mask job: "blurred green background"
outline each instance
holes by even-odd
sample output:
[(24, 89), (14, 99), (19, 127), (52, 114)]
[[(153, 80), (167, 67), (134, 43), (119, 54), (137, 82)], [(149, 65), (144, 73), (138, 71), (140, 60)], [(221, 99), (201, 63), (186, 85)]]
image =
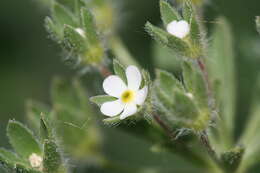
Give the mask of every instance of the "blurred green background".
[[(54, 42), (49, 39), (44, 27), (43, 21), (48, 11), (35, 0), (0, 0), (0, 58), (1, 56), (0, 70), (0, 146), (6, 145), (7, 141), (4, 134), (8, 119), (13, 119), (24, 120), (25, 109), (24, 108), (26, 99), (30, 99), (39, 100), (49, 104), (49, 91), (52, 78), (56, 75), (61, 75), (66, 76), (71, 75), (75, 72), (63, 63), (59, 48)], [(221, 15), (226, 17), (231, 24), (234, 35), (235, 50), (236, 58), (237, 85), (239, 96), (237, 100), (237, 112), (238, 116), (237, 121), (237, 134), (243, 129), (243, 124), (250, 106), (250, 99), (253, 94), (251, 88), (254, 84), (259, 69), (260, 61), (260, 38), (256, 32), (254, 20), (256, 15), (260, 15), (260, 0), (207, 0), (205, 8), (205, 19), (204, 23), (209, 27), (216, 22), (215, 17)], [(151, 51), (151, 39), (145, 32), (143, 28), (147, 19), (153, 23), (160, 23), (158, 7), (158, 0), (120, 0), (120, 6), (122, 13), (120, 32), (131, 53), (142, 63), (145, 68), (149, 68), (153, 67), (153, 63)]]

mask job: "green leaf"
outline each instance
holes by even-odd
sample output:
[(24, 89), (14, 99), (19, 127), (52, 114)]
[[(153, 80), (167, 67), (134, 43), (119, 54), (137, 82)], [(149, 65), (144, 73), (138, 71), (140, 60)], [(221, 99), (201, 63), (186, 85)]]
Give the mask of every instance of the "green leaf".
[(44, 114), (41, 114), (40, 125), (40, 134), (42, 142), (46, 139), (50, 139), (52, 136), (52, 129), (50, 129), (47, 118), (46, 117)]
[(159, 86), (163, 87), (161, 89), (165, 91), (171, 91), (175, 88), (177, 88), (181, 90), (183, 90), (183, 86), (182, 83), (171, 74), (165, 71), (161, 70), (157, 70), (156, 73), (157, 78), (159, 81), (161, 85)]
[(177, 11), (177, 10), (164, 0), (160, 0), (160, 8), (161, 16), (165, 26), (166, 26), (171, 22), (175, 20), (181, 20), (181, 18)]
[(184, 4), (183, 10), (183, 14), (184, 20), (186, 20), (190, 25), (191, 30), (190, 32), (191, 38), (194, 42), (194, 44), (201, 44), (201, 39), (200, 26), (198, 18), (196, 13), (196, 9), (195, 8), (190, 0), (186, 0)]
[(148, 22), (147, 22), (145, 27), (148, 33), (158, 42), (165, 46), (166, 46), (170, 48), (178, 54), (182, 56), (188, 57), (192, 56), (189, 54), (191, 54), (189, 46), (188, 47), (187, 43), (180, 39), (171, 35), (163, 30), (155, 26), (154, 26)]
[(27, 167), (22, 164), (18, 164), (20, 163), (16, 164), (15, 168), (14, 169), (15, 172), (18, 173), (41, 173), (41, 172), (31, 168)]
[[(258, 164), (260, 160), (260, 144), (259, 140), (260, 134), (258, 133), (260, 129), (260, 106), (259, 108), (260, 102), (260, 98), (259, 94), (255, 94), (253, 98), (253, 100), (251, 108), (249, 114), (250, 115), (245, 127), (243, 133), (240, 138), (239, 143), (239, 144), (243, 145), (246, 149), (244, 155), (241, 165), (241, 167), (245, 170), (254, 165)], [(258, 74), (258, 79), (256, 84), (252, 84), (255, 85), (255, 86), (253, 90), (254, 93), (260, 93), (260, 77)]]
[(241, 147), (236, 147), (228, 151), (221, 154), (221, 157), (220, 157), (223, 164), (223, 165), (228, 172), (236, 172), (237, 169), (240, 164), (241, 161), (244, 153), (245, 149)]
[(47, 31), (48, 31), (51, 36), (51, 38), (59, 43), (61, 42), (62, 39), (63, 41), (63, 26), (58, 25), (53, 22), (53, 21), (50, 17), (46, 17), (45, 20), (45, 27)]
[(74, 17), (70, 10), (65, 7), (57, 2), (54, 2), (53, 5), (52, 12), (52, 16), (55, 22), (59, 23), (60, 27), (62, 27), (66, 24), (67, 25), (76, 26), (76, 22)]
[(113, 65), (114, 71), (116, 75), (117, 75), (126, 83), (127, 83), (126, 74), (125, 73), (125, 69), (122, 64), (118, 63), (120, 62), (118, 61), (115, 59), (114, 58)]
[[(92, 108), (88, 100), (88, 96), (85, 89), (82, 86), (79, 80), (75, 79), (71, 81), (67, 80), (64, 80), (60, 78), (56, 78), (53, 82), (52, 89), (52, 97), (54, 109), (58, 114), (60, 110), (62, 112), (68, 112), (64, 115), (59, 117), (70, 122), (76, 123), (76, 124), (80, 123), (81, 124), (88, 119), (91, 119), (92, 114), (93, 116)], [(67, 115), (68, 117), (64, 116)]]
[(7, 169), (14, 169), (16, 164), (18, 163), (22, 163), (25, 164), (23, 160), (19, 158), (16, 154), (10, 151), (6, 150), (2, 148), (0, 148), (0, 164), (1, 164)]
[(122, 121), (120, 118), (120, 116), (114, 116), (116, 117), (107, 118), (103, 120), (104, 124), (110, 126), (115, 126), (121, 123)]
[(153, 58), (154, 63), (158, 66), (158, 68), (164, 69), (172, 72), (179, 73), (180, 73), (181, 69), (181, 60), (176, 53), (169, 48), (161, 45), (162, 44), (156, 43), (158, 42), (153, 42), (152, 44), (152, 48), (153, 54), (152, 52)]
[(260, 34), (260, 16), (257, 16), (256, 19), (256, 25), (258, 33)]
[(23, 158), (28, 159), (31, 154), (34, 153), (41, 155), (42, 151), (41, 152), (41, 148), (38, 142), (30, 130), (20, 123), (16, 121), (12, 120), (10, 120), (8, 124), (7, 131), (7, 135), (11, 144), (16, 152), (23, 157)]
[(85, 7), (85, 2), (84, 2), (81, 0), (74, 0), (74, 12), (79, 20), (80, 22), (81, 9), (84, 5)]
[(71, 26), (67, 25), (65, 25), (64, 28), (64, 40), (67, 47), (69, 49), (77, 53), (84, 53), (84, 51), (86, 51), (88, 46), (86, 41), (84, 37), (78, 32), (77, 33), (76, 29)]
[(63, 6), (67, 9), (71, 11), (72, 12), (74, 8), (75, 2), (74, 1), (76, 0), (54, 0)]
[(92, 15), (88, 9), (84, 8), (82, 8), (81, 11), (81, 22), (83, 27), (86, 32), (88, 41), (92, 44), (96, 44), (100, 42), (99, 41), (97, 34), (97, 30), (95, 26), (94, 19)]
[(90, 98), (90, 101), (98, 105), (99, 106), (101, 106), (103, 103), (117, 100), (118, 98), (113, 97), (111, 96), (105, 95), (101, 95), (99, 96), (95, 96)]
[(26, 104), (26, 113), (28, 121), (32, 127), (36, 130), (38, 130), (40, 126), (40, 118), (42, 113), (47, 114), (48, 114), (49, 110), (49, 108), (45, 105), (41, 103), (40, 103), (32, 100), (28, 100)]
[(174, 96), (174, 104), (173, 102), (175, 109), (175, 116), (176, 116), (182, 119), (186, 119), (191, 121), (197, 119), (198, 115), (199, 117), (199, 112), (197, 107), (192, 99), (183, 92), (177, 91), (175, 91)]
[(182, 11), (183, 19), (189, 22), (189, 20), (190, 22), (193, 16), (194, 11), (192, 3), (190, 0), (185, 0), (185, 2), (183, 4), (183, 9)]
[(140, 87), (141, 88), (146, 87), (144, 86), (148, 87), (148, 93), (146, 101), (146, 103), (150, 101), (148, 101), (149, 99), (150, 93), (150, 89), (152, 85), (151, 77), (149, 72), (146, 70), (142, 69), (141, 71), (142, 77), (142, 79)]
[(213, 86), (215, 89), (215, 95), (217, 102), (216, 104), (219, 105), (219, 114), (221, 118), (221, 122), (219, 122), (219, 131), (221, 139), (216, 139), (220, 144), (219, 146), (221, 151), (230, 149), (233, 145), (233, 139), (235, 116), (236, 92), (235, 62), (233, 44), (232, 32), (230, 26), (227, 21), (223, 18), (219, 18), (212, 35), (212, 39), (213, 41), (211, 45), (207, 60), (207, 65), (209, 73), (209, 77), (212, 83), (215, 81), (219, 81), (217, 85)]
[(164, 45), (168, 45), (168, 37), (165, 31), (159, 28), (154, 26), (149, 22), (147, 22), (145, 26), (146, 31), (152, 36), (155, 40)]
[(62, 161), (61, 156), (59, 152), (59, 150), (56, 144), (51, 140), (45, 140), (44, 145), (44, 150), (43, 165), (43, 169), (45, 173), (59, 173), (59, 171), (62, 165)]
[[(115, 164), (119, 165), (131, 172), (138, 172), (141, 170), (145, 170), (142, 172), (150, 172), (149, 170), (157, 170), (153, 172), (170, 173), (170, 172), (175, 173), (186, 173), (190, 172), (194, 173), (203, 172), (203, 170), (198, 166), (188, 161), (181, 156), (175, 153), (170, 152), (164, 148), (159, 146), (158, 147), (160, 151), (153, 151), (153, 148), (156, 148), (156, 143), (150, 142), (131, 133), (127, 133), (122, 130), (118, 130), (115, 128), (107, 128), (104, 132), (107, 139), (103, 142), (105, 142), (104, 154), (109, 160)], [(138, 171), (131, 171), (133, 168), (137, 168)], [(127, 150), (121, 146), (128, 146)], [(143, 156), (141, 157), (135, 157), (137, 156)], [(174, 162), (176, 164), (170, 164)], [(148, 171), (144, 171), (148, 169)], [(150, 159), (143, 159), (148, 158)]]
[(77, 158), (85, 157), (89, 154), (90, 150), (92, 153), (98, 150), (92, 148), (98, 148), (99, 144), (100, 137), (99, 130), (96, 125), (96, 120), (97, 116), (93, 112), (92, 107), (88, 99), (89, 98), (84, 89), (78, 80), (71, 81), (59, 79), (58, 78), (53, 82), (52, 93), (52, 97), (54, 109), (54, 117), (56, 117), (57, 121), (55, 125), (57, 129), (57, 134), (58, 134), (66, 152), (68, 152)]
[(201, 120), (200, 115), (201, 113), (198, 108), (194, 99), (189, 96), (184, 89), (181, 83), (175, 78), (171, 74), (164, 71), (159, 71), (158, 69), (157, 73), (157, 77), (154, 86), (153, 92), (155, 92), (153, 103), (158, 110), (162, 118), (173, 127), (186, 128), (199, 129), (205, 126), (205, 122), (200, 122)]
[(193, 66), (194, 65), (189, 62), (183, 62), (183, 66), (182, 64), (183, 69), (183, 73), (184, 83), (186, 88), (188, 92), (192, 94), (200, 107), (206, 109), (208, 108), (208, 99), (207, 90), (205, 86), (204, 80), (202, 75), (198, 68), (194, 68)]

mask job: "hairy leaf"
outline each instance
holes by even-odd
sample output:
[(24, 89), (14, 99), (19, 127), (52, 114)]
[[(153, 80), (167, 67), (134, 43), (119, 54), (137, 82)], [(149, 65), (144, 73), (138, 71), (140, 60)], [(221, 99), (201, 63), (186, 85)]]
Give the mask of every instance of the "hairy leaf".
[(157, 41), (163, 45), (166, 46), (170, 48), (178, 54), (182, 56), (188, 57), (192, 56), (191, 55), (190, 49), (186, 42), (172, 35), (171, 35), (165, 31), (155, 26), (154, 26), (148, 22), (146, 25), (146, 29), (149, 34)]
[(60, 23), (58, 24), (62, 27), (65, 23), (67, 25), (76, 26), (76, 22), (74, 17), (70, 10), (65, 7), (59, 3), (58, 2), (54, 2), (53, 5), (52, 12), (52, 16), (55, 21), (55, 22)]
[(160, 8), (161, 16), (165, 26), (166, 26), (171, 22), (175, 20), (181, 20), (181, 18), (177, 11), (174, 7), (170, 7), (172, 6), (164, 0), (160, 0)]
[(49, 108), (45, 105), (41, 103), (35, 101), (29, 100), (28, 102), (27, 100), (26, 109), (26, 113), (28, 121), (32, 127), (36, 130), (38, 130), (40, 126), (40, 120), (42, 112), (44, 114), (48, 114), (49, 110)]
[(7, 135), (11, 144), (16, 152), (23, 157), (23, 158), (28, 159), (31, 154), (34, 153), (41, 155), (42, 151), (41, 152), (41, 148), (38, 142), (30, 130), (20, 123), (16, 121), (12, 120), (10, 120), (8, 124), (7, 131)]
[(84, 53), (84, 51), (86, 51), (88, 46), (86, 41), (84, 37), (78, 32), (77, 32), (76, 28), (74, 28), (68, 25), (65, 25), (64, 28), (64, 40), (68, 49), (74, 51), (76, 53)]
[(83, 27), (86, 32), (88, 41), (92, 44), (97, 44), (99, 41), (97, 34), (97, 30), (95, 26), (94, 19), (92, 15), (88, 9), (84, 8), (82, 8), (81, 11), (81, 22)]
[(101, 95), (99, 96), (95, 96), (90, 98), (90, 101), (98, 105), (99, 106), (101, 106), (103, 103), (117, 100), (118, 98), (113, 97), (111, 96), (105, 95)]
[(62, 161), (61, 156), (58, 150), (58, 148), (56, 144), (51, 140), (45, 140), (44, 145), (44, 150), (43, 165), (43, 169), (45, 173), (59, 173), (60, 167), (61, 169)]
[(207, 59), (207, 65), (209, 73), (209, 77), (214, 85), (214, 81), (219, 81), (217, 85), (214, 86), (215, 90), (215, 94), (217, 102), (216, 104), (219, 105), (219, 110), (221, 118), (221, 122), (219, 122), (219, 131), (221, 139), (216, 139), (220, 143), (219, 147), (223, 150), (228, 150), (232, 145), (233, 138), (235, 117), (236, 89), (235, 70), (233, 46), (232, 32), (230, 27), (227, 21), (223, 18), (219, 18), (218, 23), (215, 27), (212, 38), (213, 38), (212, 46), (210, 48), (209, 54)]
[(125, 68), (122, 66), (124, 65), (122, 65), (116, 60), (114, 60), (113, 63), (114, 70), (115, 74), (119, 76), (126, 84), (127, 82), (125, 71)]

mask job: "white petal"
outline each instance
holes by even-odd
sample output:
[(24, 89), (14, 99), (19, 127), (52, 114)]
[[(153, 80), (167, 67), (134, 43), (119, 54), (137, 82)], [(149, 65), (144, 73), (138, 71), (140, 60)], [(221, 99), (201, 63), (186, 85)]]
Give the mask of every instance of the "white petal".
[(138, 90), (141, 84), (142, 78), (141, 74), (139, 70), (136, 66), (128, 66), (126, 70), (126, 75), (128, 84), (128, 88), (136, 91)]
[(144, 87), (140, 90), (136, 92), (136, 96), (135, 101), (136, 104), (141, 105), (143, 104), (147, 96), (148, 91), (148, 87), (146, 86)]
[(81, 36), (85, 38), (86, 36), (85, 35), (85, 31), (84, 30), (80, 28), (76, 28), (76, 30), (75, 28), (76, 32), (78, 32)]
[(167, 31), (171, 34), (177, 37), (182, 39), (182, 38), (186, 37), (189, 33), (190, 31), (190, 27), (187, 21), (183, 20), (179, 21), (173, 21), (167, 25)]
[(122, 96), (121, 95), (127, 88), (125, 84), (122, 79), (115, 75), (112, 75), (108, 77), (104, 80), (103, 85), (104, 90), (108, 95), (113, 96), (118, 98)]
[(109, 102), (104, 102), (106, 103), (102, 104), (100, 109), (103, 114), (111, 117), (118, 115), (122, 112), (125, 106), (119, 99), (118, 100)]
[(127, 104), (125, 107), (123, 112), (120, 116), (120, 118), (121, 120), (126, 118), (136, 113), (137, 112), (137, 108), (136, 104)]

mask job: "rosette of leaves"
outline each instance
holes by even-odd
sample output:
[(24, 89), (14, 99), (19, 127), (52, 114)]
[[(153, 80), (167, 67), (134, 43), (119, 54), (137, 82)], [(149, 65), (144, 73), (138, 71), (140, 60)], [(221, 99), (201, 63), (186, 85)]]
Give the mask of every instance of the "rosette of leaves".
[(182, 9), (182, 13), (179, 13), (176, 8), (173, 7), (168, 3), (164, 0), (160, 0), (160, 6), (161, 18), (163, 22), (164, 27), (168, 27), (166, 26), (173, 21), (177, 21), (184, 20), (188, 22), (190, 26), (190, 31), (189, 35), (182, 39), (176, 37), (172, 35), (163, 29), (160, 28), (155, 26), (148, 22), (145, 27), (148, 33), (158, 42), (165, 46), (170, 48), (171, 49), (179, 55), (183, 57), (196, 59), (197, 58), (201, 57), (203, 54), (202, 48), (203, 49), (201, 29), (200, 28), (199, 21), (197, 18), (196, 10), (191, 1), (187, 0), (185, 2)]
[[(7, 134), (9, 141), (13, 148), (13, 151), (8, 150), (4, 149), (0, 149), (0, 161), (1, 165), (7, 172), (28, 173), (66, 173), (67, 171), (63, 163), (60, 151), (59, 150), (48, 126), (44, 117), (42, 117), (41, 122), (41, 129), (40, 127), (41, 134), (38, 138), (33, 134), (31, 130), (30, 130), (21, 123), (14, 120), (10, 120), (8, 124), (7, 130)], [(37, 156), (42, 158), (42, 160), (39, 167), (33, 167), (33, 165), (30, 161), (30, 156), (35, 153)]]
[(103, 62), (103, 60), (106, 55), (100, 38), (98, 34), (98, 29), (96, 26), (94, 18), (92, 14), (87, 7), (86, 3), (80, 0), (74, 0), (69, 2), (65, 1), (53, 1), (51, 4), (51, 17), (47, 17), (45, 20), (46, 27), (49, 32), (54, 40), (61, 44), (64, 49), (67, 53), (68, 60), (73, 60), (74, 64), (87, 65), (98, 65)]

